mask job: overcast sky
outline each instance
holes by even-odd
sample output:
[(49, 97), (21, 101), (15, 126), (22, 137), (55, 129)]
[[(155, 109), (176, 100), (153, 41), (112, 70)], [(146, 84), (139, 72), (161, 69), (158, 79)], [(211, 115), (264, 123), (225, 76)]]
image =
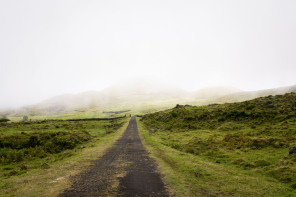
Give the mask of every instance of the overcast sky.
[(254, 90), (278, 87), (296, 84), (296, 0), (229, 0), (225, 1), (195, 0), (166, 1), (156, 0), (138, 1), (120, 0), (116, 1), (88, 0), (0, 0), (0, 108), (36, 103), (49, 97), (65, 93), (76, 93), (91, 90), (100, 90), (120, 80), (132, 77), (151, 76), (159, 78), (186, 90), (195, 90), (209, 86), (232, 86), (245, 90)]

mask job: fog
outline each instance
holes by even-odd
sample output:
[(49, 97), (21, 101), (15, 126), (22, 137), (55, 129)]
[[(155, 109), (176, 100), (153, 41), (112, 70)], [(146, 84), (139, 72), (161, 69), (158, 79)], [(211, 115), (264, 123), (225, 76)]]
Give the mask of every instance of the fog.
[(191, 91), (211, 86), (230, 86), (245, 90), (255, 90), (272, 88), (296, 84), (296, 11), (296, 1), (290, 0), (267, 0), (257, 1), (253, 0), (203, 1), (189, 0), (177, 1), (136, 1), (60, 0), (41, 1), (35, 0), (1, 0), (0, 8), (0, 109), (36, 103), (54, 96), (66, 93), (76, 93), (93, 90), (98, 91), (106, 88), (123, 80), (136, 77), (140, 79), (144, 77), (152, 80), (156, 78), (184, 90)]

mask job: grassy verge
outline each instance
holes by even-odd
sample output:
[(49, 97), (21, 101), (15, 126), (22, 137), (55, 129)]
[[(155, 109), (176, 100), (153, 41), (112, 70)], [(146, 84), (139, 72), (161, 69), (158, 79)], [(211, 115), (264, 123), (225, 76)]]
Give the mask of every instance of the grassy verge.
[[(162, 172), (164, 173), (166, 182), (170, 189), (171, 193), (173, 193), (177, 196), (296, 196), (295, 190), (288, 185), (272, 177), (267, 176), (261, 173), (258, 173), (258, 169), (250, 168), (246, 168), (242, 169), (241, 167), (221, 162), (194, 154), (185, 152), (164, 144), (164, 136), (159, 135), (150, 131), (141, 121), (138, 121), (139, 131), (145, 145), (159, 164)], [(176, 137), (180, 139), (181, 135)]]
[[(63, 150), (62, 152), (58, 153), (49, 154), (45, 156), (39, 157), (39, 154), (29, 160), (27, 156), (21, 161), (3, 161), (0, 166), (1, 170), (0, 177), (0, 196), (56, 196), (71, 184), (71, 177), (77, 174), (88, 167), (91, 161), (103, 155), (106, 150), (121, 136), (128, 124), (128, 119), (117, 121), (96, 121), (86, 122), (82, 121), (73, 123), (68, 121), (54, 122), (47, 121), (40, 123), (37, 122), (28, 124), (18, 125), (22, 123), (7, 124), (8, 129), (2, 131), (0, 138), (7, 137), (11, 135), (24, 135), (19, 133), (24, 132), (28, 135), (34, 135), (43, 133), (62, 132), (76, 130), (82, 130), (92, 136), (91, 139), (83, 143), (76, 146), (76, 148)], [(42, 147), (42, 143), (40, 143), (34, 148)], [(30, 151), (29, 155), (33, 155)]]

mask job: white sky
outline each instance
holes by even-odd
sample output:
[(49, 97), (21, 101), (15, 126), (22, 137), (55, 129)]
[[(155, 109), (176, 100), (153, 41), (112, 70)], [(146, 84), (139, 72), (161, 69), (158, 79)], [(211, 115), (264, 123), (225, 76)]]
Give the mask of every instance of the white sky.
[(237, 87), (246, 90), (256, 90), (296, 84), (296, 0), (231, 0), (226, 1), (194, 0), (167, 1), (155, 0), (146, 1), (112, 0), (105, 1), (99, 0), (0, 0), (0, 108), (34, 103), (55, 95), (66, 93), (76, 93), (91, 90), (100, 90), (120, 80), (132, 77), (151, 76), (157, 77), (186, 90), (195, 90), (209, 86), (219, 86), (224, 85)]

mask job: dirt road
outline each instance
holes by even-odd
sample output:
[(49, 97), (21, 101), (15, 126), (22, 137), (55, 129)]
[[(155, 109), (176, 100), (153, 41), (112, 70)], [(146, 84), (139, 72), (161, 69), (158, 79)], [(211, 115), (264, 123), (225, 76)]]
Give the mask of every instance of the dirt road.
[(136, 118), (132, 117), (126, 130), (122, 136), (113, 147), (108, 150), (104, 156), (94, 161), (89, 169), (75, 177), (72, 186), (66, 190), (60, 195), (61, 197), (86, 196), (164, 196), (168, 196), (168, 194), (157, 170), (156, 164), (153, 159), (149, 157), (148, 153), (144, 148), (138, 133)]

